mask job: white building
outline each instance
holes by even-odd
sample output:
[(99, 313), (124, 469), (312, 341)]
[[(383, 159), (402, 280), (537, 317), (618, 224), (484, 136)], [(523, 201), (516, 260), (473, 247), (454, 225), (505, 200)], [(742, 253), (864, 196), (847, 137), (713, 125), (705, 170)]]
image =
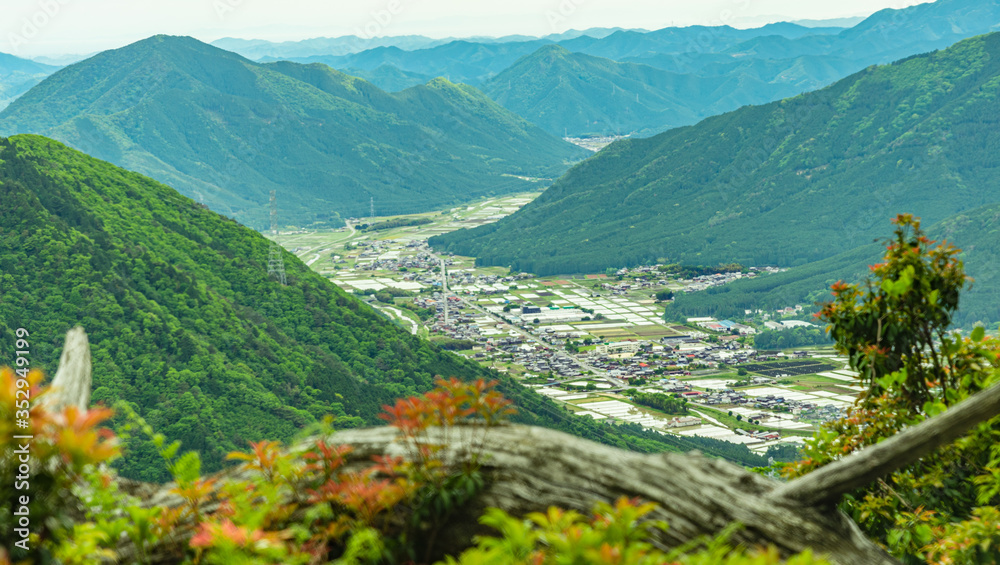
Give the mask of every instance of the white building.
[(595, 351), (598, 355), (605, 355), (620, 354), (624, 353), (633, 354), (639, 351), (640, 347), (640, 342), (618, 342), (606, 344), (598, 344)]

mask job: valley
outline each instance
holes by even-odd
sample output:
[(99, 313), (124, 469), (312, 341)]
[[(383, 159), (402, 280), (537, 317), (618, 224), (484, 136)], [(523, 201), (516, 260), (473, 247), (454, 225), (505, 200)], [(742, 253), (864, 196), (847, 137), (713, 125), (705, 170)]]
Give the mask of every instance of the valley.
[[(812, 310), (792, 305), (785, 311), (737, 318), (757, 318), (753, 322), (739, 323), (707, 317), (667, 322), (665, 315), (674, 295), (692, 295), (740, 281), (775, 276), (786, 270), (776, 268), (687, 270), (682, 275), (663, 265), (566, 276), (539, 277), (502, 268), (476, 266), (475, 258), (436, 253), (425, 243), (429, 237), (499, 221), (538, 197), (541, 193), (525, 193), (422, 214), (351, 219), (344, 229), (311, 231), (285, 231), (271, 237), (321, 275), (365, 301), (402, 328), (495, 371), (505, 373), (580, 416), (611, 422), (631, 422), (672, 435), (707, 437), (751, 446), (757, 452), (810, 435), (816, 424), (839, 416), (860, 391), (843, 357), (835, 356), (829, 347), (789, 347), (782, 351), (757, 351), (753, 338), (756, 332), (813, 325), (800, 320)], [(662, 412), (631, 400), (642, 394), (683, 395), (692, 404), (678, 413)], [(819, 362), (812, 370), (784, 372), (784, 358)], [(727, 413), (721, 420), (713, 416), (719, 409)]]
[(0, 564), (481, 565), (485, 564), (970, 565), (1000, 562), (1000, 9), (1000, 0), (872, 0), (866, 3), (648, 3), (595, 0), (559, 3), (359, 2), (304, 0), (292, 8), (277, 2), (153, 3), (135, 10), (98, 0), (83, 8), (60, 1), (11, 0), (1, 11), (10, 27), (0, 65), (0, 498)]

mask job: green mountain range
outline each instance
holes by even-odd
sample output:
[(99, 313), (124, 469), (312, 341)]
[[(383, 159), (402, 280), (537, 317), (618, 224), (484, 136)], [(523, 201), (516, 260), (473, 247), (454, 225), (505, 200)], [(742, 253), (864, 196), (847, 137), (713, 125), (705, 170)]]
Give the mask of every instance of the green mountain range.
[(770, 264), (784, 266), (804, 265), (871, 242), (885, 233), (886, 222), (900, 211), (919, 215), (930, 225), (949, 216), (1000, 200), (1000, 152), (1000, 33), (966, 40), (945, 51), (919, 56), (887, 66), (870, 68), (820, 91), (763, 106), (749, 107), (650, 138), (619, 141), (566, 174), (533, 203), (495, 224), (435, 237), (430, 243), (441, 249), (474, 257), (483, 265), (502, 265), (540, 274), (580, 272), (652, 262)]
[(278, 191), (281, 217), (286, 225), (340, 224), (343, 217), (367, 215), (372, 199), (383, 214), (430, 210), (482, 196), (535, 188), (538, 184), (521, 178), (554, 178), (587, 153), (546, 133), (504, 109), (473, 88), (438, 80), (391, 95), (368, 83), (320, 65), (302, 65), (284, 62), (262, 65), (190, 38), (157, 36), (117, 50), (108, 51), (55, 73), (0, 113), (0, 134), (33, 133), (48, 135), (95, 156), (165, 182), (214, 209), (254, 227), (265, 227), (263, 208), (270, 190)]
[(500, 104), (556, 135), (598, 135), (606, 133), (652, 135), (674, 127), (692, 124), (702, 119), (747, 105), (788, 97), (828, 83), (847, 74), (844, 69), (855, 67), (839, 59), (825, 61), (818, 57), (802, 57), (792, 60), (727, 59), (729, 64), (720, 63), (709, 71), (689, 74), (675, 73), (644, 64), (621, 62), (570, 51), (558, 45), (549, 45), (523, 58), (481, 86), (484, 92)]
[[(556, 428), (617, 446), (645, 452), (697, 450), (749, 466), (766, 464), (766, 458), (739, 446), (715, 440), (666, 436), (634, 426), (605, 426), (585, 417), (572, 417), (548, 399), (500, 375), (418, 338), (311, 270), (290, 253), (283, 253), (289, 283), (284, 287), (266, 274), (270, 242), (258, 233), (216, 213), (153, 180), (90, 157), (45, 137), (18, 136), (0, 141), (0, 338), (13, 344), (18, 327), (28, 330), (32, 366), (54, 375), (65, 331), (81, 324), (89, 334), (93, 358), (93, 401), (111, 406), (122, 400), (168, 439), (182, 441), (184, 450), (199, 450), (207, 472), (220, 468), (226, 453), (261, 439), (286, 440), (329, 413), (335, 415), (338, 427), (382, 424), (378, 412), (397, 398), (429, 390), (436, 375), (502, 380), (499, 388), (520, 409), (515, 421)], [(161, 459), (142, 435), (131, 435), (120, 470), (127, 477), (155, 481), (169, 477)], [(119, 413), (113, 426), (124, 434), (127, 418)]]
[[(391, 91), (422, 77), (440, 76), (479, 87), (502, 105), (557, 135), (583, 136), (616, 134), (651, 135), (749, 104), (763, 104), (823, 87), (874, 64), (885, 64), (907, 56), (944, 48), (960, 40), (1000, 29), (1000, 6), (993, 0), (939, 0), (908, 7), (880, 11), (851, 27), (807, 27), (784, 21), (751, 29), (738, 29), (727, 25), (675, 27), (654, 30), (596, 30), (569, 35), (532, 38), (467, 39), (413, 48), (391, 42), (392, 38), (379, 38), (380, 45), (352, 54), (331, 46), (326, 54), (296, 55), (295, 46), (271, 45), (272, 52), (299, 62), (320, 62), (370, 80)], [(235, 49), (256, 49), (256, 45), (227, 43)]]
[(0, 53), (0, 111), (19, 96), (26, 92), (58, 69), (58, 67), (43, 64), (9, 55), (4, 53)]

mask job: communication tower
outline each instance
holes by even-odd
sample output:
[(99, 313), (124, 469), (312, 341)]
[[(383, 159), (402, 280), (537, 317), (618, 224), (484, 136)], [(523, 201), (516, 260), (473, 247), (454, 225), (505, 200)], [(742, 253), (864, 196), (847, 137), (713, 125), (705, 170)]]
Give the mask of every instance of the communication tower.
[[(287, 284), (281, 246), (273, 238), (270, 244), (268, 263), (268, 275), (274, 275), (283, 287)], [(278, 235), (277, 220), (276, 191), (270, 191), (270, 228), (272, 237)]]

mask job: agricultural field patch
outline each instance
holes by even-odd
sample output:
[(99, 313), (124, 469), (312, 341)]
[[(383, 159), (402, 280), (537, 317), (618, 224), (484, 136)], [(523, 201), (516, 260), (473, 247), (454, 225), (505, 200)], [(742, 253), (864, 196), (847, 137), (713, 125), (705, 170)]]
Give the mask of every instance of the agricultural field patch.
[(777, 378), (781, 375), (789, 375), (793, 376), (814, 374), (816, 373), (830, 370), (833, 366), (827, 363), (810, 360), (803, 360), (799, 361), (787, 361), (763, 364), (747, 364), (740, 366), (751, 372), (766, 376), (773, 378)]

